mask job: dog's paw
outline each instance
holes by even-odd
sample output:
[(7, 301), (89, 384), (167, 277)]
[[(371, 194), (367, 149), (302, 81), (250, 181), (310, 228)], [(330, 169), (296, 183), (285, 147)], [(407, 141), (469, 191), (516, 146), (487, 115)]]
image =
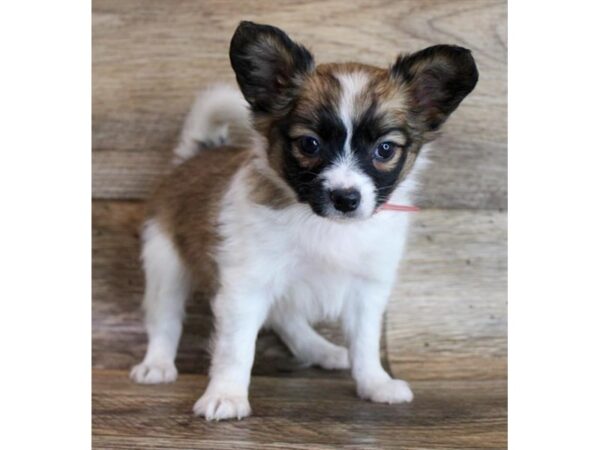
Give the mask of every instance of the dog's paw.
[(342, 370), (350, 368), (350, 362), (348, 350), (341, 346), (336, 345), (324, 352), (314, 357), (312, 364), (328, 370)]
[(379, 403), (398, 403), (411, 402), (413, 399), (413, 394), (409, 386), (405, 381), (397, 379), (390, 379), (370, 385), (359, 387), (358, 392), (359, 396), (364, 399)]
[(157, 362), (151, 363), (143, 362), (133, 367), (130, 373), (130, 377), (134, 382), (142, 384), (154, 384), (175, 382), (178, 373), (175, 365), (171, 362)]
[(195, 404), (193, 408), (194, 414), (198, 416), (203, 416), (207, 420), (212, 420), (241, 419), (250, 415), (251, 410), (247, 395), (233, 395), (226, 393), (213, 393), (205, 392)]

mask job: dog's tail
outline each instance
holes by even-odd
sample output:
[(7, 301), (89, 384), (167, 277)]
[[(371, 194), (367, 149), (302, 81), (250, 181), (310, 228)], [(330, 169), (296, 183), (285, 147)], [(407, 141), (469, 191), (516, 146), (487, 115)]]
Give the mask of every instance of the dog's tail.
[(179, 142), (174, 151), (174, 163), (178, 164), (194, 156), (205, 149), (226, 145), (243, 146), (251, 143), (254, 132), (251, 125), (249, 106), (238, 89), (228, 85), (219, 84), (202, 91), (197, 97), (185, 121)]

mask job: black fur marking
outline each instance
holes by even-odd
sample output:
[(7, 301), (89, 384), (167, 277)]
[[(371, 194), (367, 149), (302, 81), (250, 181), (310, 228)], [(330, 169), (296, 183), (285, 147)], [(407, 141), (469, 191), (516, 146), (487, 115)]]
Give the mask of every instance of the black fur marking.
[[(382, 115), (376, 115), (377, 105), (374, 101), (357, 123), (353, 123), (354, 130), (351, 141), (351, 147), (361, 170), (372, 179), (377, 191), (376, 197), (378, 206), (384, 203), (396, 186), (401, 171), (404, 165), (408, 153), (408, 149), (411, 145), (412, 141), (406, 129), (400, 125), (391, 127), (383, 125), (386, 123)], [(402, 148), (397, 150), (402, 152), (399, 160), (392, 170), (388, 171), (381, 171), (376, 168), (373, 163), (373, 153), (378, 139), (392, 131), (401, 131), (407, 139)]]
[(438, 129), (466, 96), (473, 90), (478, 80), (478, 71), (470, 50), (458, 46), (442, 45), (436, 45), (410, 55), (399, 57), (391, 69), (392, 75), (402, 82), (408, 83), (413, 102), (413, 113), (419, 116), (427, 131), (433, 131)]
[(243, 20), (238, 26), (232, 38), (230, 45), (230, 61), (240, 88), (255, 113), (271, 113), (284, 111), (289, 105), (294, 96), (298, 81), (301, 77), (314, 69), (314, 61), (310, 52), (304, 47), (294, 42), (281, 30), (273, 26), (257, 24)]
[[(315, 213), (321, 216), (325, 215), (325, 209), (329, 202), (328, 195), (318, 177), (320, 173), (332, 164), (342, 154), (347, 134), (343, 123), (337, 114), (336, 109), (333, 105), (322, 105), (311, 113), (311, 117), (305, 117), (294, 112), (278, 124), (278, 133), (284, 143), (283, 160), (283, 170), (287, 181), (297, 194), (299, 201), (309, 204)], [(319, 163), (309, 169), (300, 165), (291, 151), (295, 141), (288, 135), (292, 124), (300, 124), (314, 131), (320, 139)]]

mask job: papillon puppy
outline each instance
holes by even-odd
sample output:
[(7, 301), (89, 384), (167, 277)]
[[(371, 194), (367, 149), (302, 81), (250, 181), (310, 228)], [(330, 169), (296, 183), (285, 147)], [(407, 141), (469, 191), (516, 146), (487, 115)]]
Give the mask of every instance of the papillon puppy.
[[(394, 283), (408, 231), (410, 213), (390, 210), (386, 205), (409, 205), (424, 147), (435, 138), (442, 124), (477, 84), (478, 70), (469, 49), (442, 44), (400, 57), (387, 69), (352, 62), (316, 65), (311, 53), (275, 26), (241, 22), (231, 40), (229, 57), (241, 91), (228, 86), (217, 86), (199, 95), (184, 125), (180, 142), (175, 151), (175, 166), (152, 197), (143, 231), (142, 257), (146, 279), (144, 305), (149, 342), (145, 359), (131, 370), (131, 378), (138, 383), (164, 383), (176, 380), (175, 356), (182, 329), (186, 300), (196, 285), (213, 291), (214, 334), (208, 387), (192, 409), (209, 420), (240, 419), (251, 414), (248, 393), (257, 335), (262, 326), (275, 331), (299, 361), (327, 369), (350, 369), (360, 398), (381, 403), (411, 402), (413, 395), (406, 381), (391, 378), (380, 362), (380, 339), (384, 310)], [(345, 348), (328, 341), (312, 327), (318, 322), (340, 320), (346, 340)]]

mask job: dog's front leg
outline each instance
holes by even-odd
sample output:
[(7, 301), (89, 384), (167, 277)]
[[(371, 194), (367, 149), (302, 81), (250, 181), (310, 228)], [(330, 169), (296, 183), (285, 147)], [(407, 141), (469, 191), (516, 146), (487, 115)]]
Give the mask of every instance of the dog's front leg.
[(345, 302), (342, 319), (345, 333), (349, 346), (352, 374), (357, 384), (358, 395), (362, 398), (376, 402), (385, 403), (393, 403), (410, 402), (413, 397), (412, 391), (405, 381), (391, 378), (389, 374), (382, 368), (380, 357), (380, 343), (383, 314), (391, 288), (391, 284), (377, 282), (357, 281), (352, 292)]
[(269, 301), (263, 293), (246, 291), (238, 288), (234, 290), (223, 290), (214, 300), (213, 307), (215, 326), (209, 383), (204, 393), (194, 406), (194, 414), (203, 416), (208, 420), (217, 420), (235, 418), (240, 419), (249, 415), (251, 411), (248, 399), (248, 390), (252, 365), (254, 358), (257, 334), (264, 322), (268, 311)]

